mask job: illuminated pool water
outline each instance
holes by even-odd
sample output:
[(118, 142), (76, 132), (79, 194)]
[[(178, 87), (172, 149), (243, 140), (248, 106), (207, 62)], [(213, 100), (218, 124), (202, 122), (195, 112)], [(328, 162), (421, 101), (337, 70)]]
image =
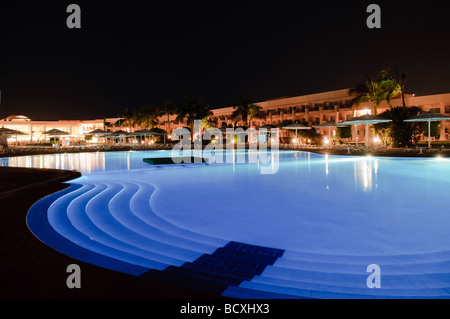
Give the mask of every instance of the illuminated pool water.
[[(30, 211), (27, 220), (30, 228), (40, 239), (61, 252), (104, 267), (140, 276), (152, 269), (160, 271), (194, 262), (204, 255), (209, 255), (231, 242), (279, 249), (283, 254), (260, 273), (224, 290), (221, 295), (236, 297), (260, 297), (262, 292), (274, 297), (361, 298), (415, 298), (448, 298), (450, 294), (450, 211), (448, 203), (448, 192), (450, 184), (450, 161), (442, 159), (386, 158), (331, 156), (295, 151), (281, 151), (271, 155), (279, 157), (279, 169), (273, 174), (261, 174), (261, 163), (242, 163), (167, 165), (152, 166), (141, 161), (144, 157), (171, 156), (169, 151), (138, 151), (48, 155), (2, 159), (1, 165), (74, 169), (80, 170), (84, 176), (70, 182), (71, 187), (37, 202)], [(381, 271), (381, 288), (367, 288), (367, 265), (378, 264)]]

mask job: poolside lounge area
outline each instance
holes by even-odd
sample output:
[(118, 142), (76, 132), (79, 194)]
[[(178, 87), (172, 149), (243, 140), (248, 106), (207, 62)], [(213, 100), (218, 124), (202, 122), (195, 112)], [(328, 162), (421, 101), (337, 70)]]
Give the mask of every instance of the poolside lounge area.
[(443, 157), (450, 157), (450, 147), (445, 147), (442, 145), (437, 145), (431, 148), (420, 146), (400, 148), (394, 148), (383, 146), (369, 146), (350, 144), (320, 146), (310, 145), (288, 144), (280, 144), (279, 149), (288, 150), (294, 150), (315, 152), (324, 154), (343, 155), (364, 156), (368, 155), (379, 156), (404, 157), (434, 157), (438, 156)]
[[(294, 143), (279, 143), (276, 147), (281, 150), (293, 150), (340, 155), (365, 155), (370, 154), (375, 156), (420, 157), (433, 157), (437, 156), (446, 157), (450, 156), (450, 145), (437, 144), (429, 148), (425, 145), (401, 148), (393, 148), (380, 145), (367, 147), (362, 144), (357, 145), (353, 144), (329, 145), (313, 145)], [(156, 143), (154, 144), (136, 144), (120, 145), (108, 144), (98, 145), (62, 147), (16, 147), (2, 148), (0, 151), (0, 157), (53, 154), (93, 152), (122, 151), (133, 150), (137, 151), (142, 150), (170, 150), (174, 147), (173, 143), (164, 144)], [(250, 148), (248, 144), (244, 144), (241, 146), (235, 146), (235, 148), (242, 147), (246, 149)], [(263, 146), (270, 148), (270, 144)]]

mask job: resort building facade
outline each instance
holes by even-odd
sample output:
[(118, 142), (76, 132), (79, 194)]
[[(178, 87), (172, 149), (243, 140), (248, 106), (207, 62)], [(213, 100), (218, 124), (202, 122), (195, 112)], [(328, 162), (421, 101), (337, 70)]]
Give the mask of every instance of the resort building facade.
[[(261, 107), (261, 112), (264, 118), (255, 118), (250, 120), (250, 127), (256, 128), (265, 125), (279, 126), (283, 121), (288, 120), (301, 123), (306, 123), (310, 126), (318, 125), (328, 121), (339, 123), (364, 114), (375, 114), (375, 108), (374, 104), (370, 102), (362, 103), (358, 105), (351, 105), (351, 97), (346, 89), (332, 91), (293, 97), (286, 97), (255, 103)], [(413, 94), (405, 94), (405, 101), (406, 106), (416, 106), (421, 108), (425, 111), (432, 111), (450, 116), (450, 93), (442, 94), (422, 96), (416, 96)], [(242, 124), (232, 119), (233, 107), (226, 107), (212, 110), (219, 127), (229, 127)], [(450, 125), (447, 121), (441, 121), (438, 128), (438, 139), (442, 141), (449, 141)], [(377, 108), (378, 115), (391, 107), (402, 106), (402, 100), (400, 96), (391, 100), (390, 105), (383, 101)], [(352, 125), (352, 140), (365, 141), (365, 129), (363, 125)], [(176, 116), (172, 116), (170, 123), (164, 123), (163, 118), (161, 128), (171, 132), (174, 129), (185, 125), (187, 123), (175, 124), (174, 120)], [(330, 129), (332, 137), (335, 134), (336, 128), (318, 128), (323, 135), (328, 135)], [(286, 130), (280, 130), (280, 137), (284, 140), (293, 133)]]
[(24, 145), (28, 143), (39, 143), (48, 140), (51, 136), (44, 133), (46, 132), (55, 129), (68, 133), (63, 136), (64, 141), (63, 146), (67, 142), (79, 140), (84, 138), (86, 134), (96, 129), (103, 129), (107, 126), (110, 126), (120, 118), (95, 119), (93, 120), (69, 120), (47, 121), (35, 121), (23, 115), (11, 115), (4, 119), (0, 120), (0, 127), (15, 130), (23, 133), (19, 135), (10, 134), (10, 143), (13, 144)]
[[(350, 102), (352, 98), (346, 89), (332, 91), (306, 95), (273, 99), (255, 103), (261, 107), (262, 117), (250, 119), (250, 127), (257, 128), (264, 125), (278, 126), (284, 121), (288, 120), (301, 123), (306, 123), (310, 126), (318, 125), (328, 121), (339, 123), (364, 114), (375, 114), (375, 104), (368, 102), (353, 106)], [(121, 118), (113, 118), (86, 120), (34, 121), (22, 115), (14, 115), (0, 120), (0, 127), (12, 129), (25, 133), (24, 135), (10, 137), (12, 143), (41, 142), (49, 138), (44, 132), (55, 128), (67, 132), (63, 139), (68, 141), (83, 138), (88, 133), (96, 129), (100, 129), (113, 132), (120, 129), (129, 132), (144, 128), (139, 126), (134, 128), (115, 125)], [(425, 111), (432, 111), (450, 116), (450, 93), (432, 95), (418, 96), (411, 94), (405, 94), (405, 106), (419, 106)], [(232, 127), (244, 124), (232, 119), (234, 107), (228, 107), (212, 109), (214, 119), (219, 127)], [(187, 125), (186, 121), (175, 121), (177, 115), (161, 116), (159, 128), (165, 130), (169, 133), (176, 129)], [(448, 141), (450, 137), (450, 123), (446, 121), (441, 121), (438, 127), (438, 134), (434, 139), (442, 141)], [(402, 99), (398, 97), (390, 100), (390, 105), (383, 101), (377, 108), (377, 113), (380, 114), (391, 107), (402, 106)], [(363, 125), (356, 126), (352, 125), (352, 141), (365, 141), (365, 129)], [(280, 136), (283, 142), (289, 141), (292, 131), (280, 129)], [(324, 135), (335, 135), (336, 128), (316, 128)]]

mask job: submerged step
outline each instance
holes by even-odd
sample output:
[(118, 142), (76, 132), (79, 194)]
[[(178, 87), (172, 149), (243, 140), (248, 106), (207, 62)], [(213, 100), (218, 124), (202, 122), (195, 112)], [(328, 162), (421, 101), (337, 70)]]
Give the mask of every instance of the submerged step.
[(192, 262), (187, 262), (179, 267), (172, 266), (167, 268), (163, 271), (156, 271), (152, 270), (140, 276), (147, 279), (161, 280), (169, 284), (181, 285), (195, 290), (212, 292), (216, 294), (220, 294), (226, 290), (229, 285), (237, 286), (244, 281), (250, 280), (255, 276), (260, 275), (268, 265), (272, 265), (283, 254), (284, 250), (252, 245), (231, 241), (224, 246), (219, 248), (211, 254), (205, 254)]
[(179, 157), (167, 157), (149, 158), (145, 158), (142, 160), (146, 163), (154, 165), (169, 164), (180, 164), (201, 163), (206, 163), (208, 162), (208, 158), (201, 157), (185, 156), (181, 156)]

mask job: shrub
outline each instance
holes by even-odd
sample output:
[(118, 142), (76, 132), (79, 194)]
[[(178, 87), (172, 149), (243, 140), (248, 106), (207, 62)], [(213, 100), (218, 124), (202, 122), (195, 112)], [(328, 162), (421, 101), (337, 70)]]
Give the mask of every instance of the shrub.
[(349, 126), (341, 127), (337, 127), (337, 136), (342, 139), (343, 138), (351, 138), (352, 136), (352, 132), (350, 124)]
[(413, 137), (420, 134), (424, 131), (425, 126), (425, 122), (406, 122), (403, 120), (416, 116), (422, 112), (422, 108), (415, 106), (407, 107), (399, 106), (398, 107), (394, 107), (380, 114), (380, 116), (392, 120), (391, 122), (385, 123), (379, 123), (374, 125), (375, 131), (381, 135), (386, 144), (395, 147), (411, 146), (413, 143)]

